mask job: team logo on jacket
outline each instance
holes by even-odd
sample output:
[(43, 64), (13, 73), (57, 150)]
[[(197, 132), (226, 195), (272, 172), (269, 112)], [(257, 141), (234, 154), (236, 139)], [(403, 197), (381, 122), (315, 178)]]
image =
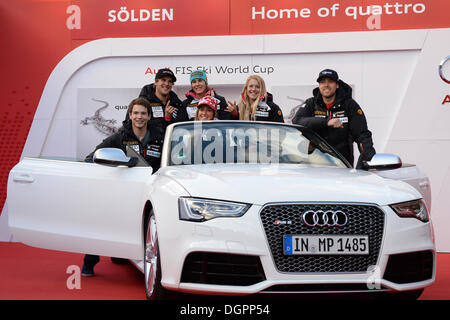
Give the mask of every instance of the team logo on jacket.
[(192, 104), (194, 105), (189, 105), (186, 109), (189, 119), (191, 119), (195, 118), (195, 117), (197, 110), (197, 104)]
[(255, 115), (259, 117), (267, 117), (269, 116), (269, 112), (263, 111), (255, 111)]
[(164, 116), (164, 112), (163, 111), (162, 106), (153, 106), (152, 109), (152, 113), (154, 118), (160, 118)]
[(159, 152), (158, 152), (151, 150), (147, 150), (147, 156), (156, 157), (154, 158), (159, 158), (161, 157), (161, 153)]
[(338, 112), (334, 112), (332, 116), (334, 118), (340, 118), (345, 116), (345, 111), (340, 111)]
[(212, 97), (216, 102), (216, 106), (217, 110), (220, 110), (220, 100), (214, 97)]
[(130, 149), (131, 148), (138, 153), (140, 152), (139, 147), (139, 145), (135, 144), (133, 145), (129, 145)]
[(147, 151), (147, 156), (155, 157), (156, 158), (160, 158), (161, 156), (161, 154), (160, 149), (158, 145), (149, 145)]

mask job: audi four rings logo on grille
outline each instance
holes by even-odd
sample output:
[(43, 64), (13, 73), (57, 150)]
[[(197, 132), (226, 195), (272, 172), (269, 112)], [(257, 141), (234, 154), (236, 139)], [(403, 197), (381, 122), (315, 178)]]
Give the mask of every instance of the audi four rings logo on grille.
[(314, 226), (323, 227), (325, 226), (330, 227), (336, 226), (338, 227), (342, 227), (346, 225), (348, 221), (347, 215), (341, 210), (335, 211), (330, 210), (326, 211), (319, 210), (317, 211), (310, 210), (303, 213), (303, 220), (306, 225), (310, 227), (316, 227)]

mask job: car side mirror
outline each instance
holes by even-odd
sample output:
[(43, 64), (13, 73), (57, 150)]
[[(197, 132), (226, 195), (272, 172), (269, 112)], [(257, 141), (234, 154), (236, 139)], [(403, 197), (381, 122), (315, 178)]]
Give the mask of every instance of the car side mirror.
[(387, 170), (400, 168), (402, 167), (402, 163), (401, 158), (394, 154), (384, 154), (382, 153), (378, 154), (378, 153), (374, 155), (370, 161), (363, 161), (362, 169), (367, 170)]
[(127, 157), (124, 152), (120, 149), (114, 148), (103, 148), (95, 151), (93, 158), (93, 162), (104, 165), (113, 166), (120, 166), (135, 167), (138, 162), (138, 158), (134, 157)]

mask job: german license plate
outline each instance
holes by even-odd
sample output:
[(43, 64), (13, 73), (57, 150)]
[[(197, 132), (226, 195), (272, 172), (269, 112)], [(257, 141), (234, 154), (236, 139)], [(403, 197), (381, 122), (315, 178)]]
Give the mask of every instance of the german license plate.
[(283, 240), (284, 254), (287, 255), (365, 255), (369, 254), (369, 240), (367, 235), (351, 235), (347, 236), (341, 235), (285, 235)]

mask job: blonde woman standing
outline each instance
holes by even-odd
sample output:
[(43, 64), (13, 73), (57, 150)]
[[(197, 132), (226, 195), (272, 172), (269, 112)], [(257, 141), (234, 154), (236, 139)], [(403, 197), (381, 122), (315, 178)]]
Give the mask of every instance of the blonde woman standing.
[[(248, 77), (241, 93), (237, 106), (240, 120), (263, 121), (284, 122), (283, 115), (280, 107), (273, 102), (273, 96), (267, 92), (264, 80), (259, 75), (252, 75)], [(235, 103), (234, 103), (227, 102), (229, 109), (237, 108)]]

